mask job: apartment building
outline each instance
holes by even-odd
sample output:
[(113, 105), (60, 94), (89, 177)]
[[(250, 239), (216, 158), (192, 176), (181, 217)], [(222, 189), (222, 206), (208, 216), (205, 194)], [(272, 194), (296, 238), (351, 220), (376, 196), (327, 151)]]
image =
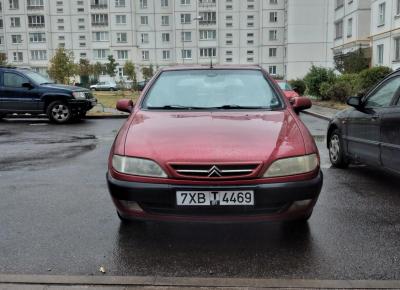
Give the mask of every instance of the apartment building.
[(370, 47), (370, 40), (369, 40), (371, 25), (371, 0), (335, 0), (335, 5), (334, 26), (335, 32), (334, 36), (333, 51), (334, 55), (341, 55), (361, 49), (365, 49)]
[(312, 64), (332, 67), (331, 45), (332, 17), (331, 0), (0, 0), (0, 52), (6, 53), (10, 64), (21, 66), (29, 66), (45, 74), (50, 59), (59, 46), (73, 51), (75, 59), (85, 58), (92, 62), (106, 62), (108, 55), (112, 54), (119, 64), (117, 76), (123, 77), (123, 66), (126, 60), (132, 60), (136, 65), (139, 73), (142, 66), (152, 65), (156, 67), (177, 64), (207, 64), (211, 62), (221, 64), (259, 64), (272, 74), (293, 78), (303, 76)]
[(390, 67), (395, 70), (400, 68), (400, 0), (373, 0), (371, 7), (371, 45), (373, 50), (372, 59), (372, 65), (377, 66), (381, 66), (381, 65)]

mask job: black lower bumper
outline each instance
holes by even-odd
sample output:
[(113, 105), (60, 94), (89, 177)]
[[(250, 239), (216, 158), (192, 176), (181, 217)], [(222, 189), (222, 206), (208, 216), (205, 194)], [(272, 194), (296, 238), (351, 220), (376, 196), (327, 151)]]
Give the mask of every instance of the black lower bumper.
[(75, 110), (84, 111), (88, 111), (97, 105), (97, 99), (87, 99), (85, 100), (69, 100), (68, 103), (74, 111)]
[[(141, 183), (122, 181), (114, 179), (108, 172), (107, 177), (108, 187), (111, 195), (115, 200), (136, 201), (146, 213), (155, 214), (199, 215), (244, 214), (270, 214), (282, 212), (289, 207), (293, 202), (304, 200), (316, 200), (320, 193), (323, 181), (323, 176), (321, 171), (314, 179), (303, 181), (280, 183), (248, 185), (224, 186), (213, 185), (203, 186)], [(250, 190), (254, 191), (254, 197), (255, 205), (248, 207), (224, 207), (214, 206), (197, 208), (193, 207), (188, 208), (176, 206), (176, 191), (229, 191), (231, 190), (240, 191), (245, 191)]]

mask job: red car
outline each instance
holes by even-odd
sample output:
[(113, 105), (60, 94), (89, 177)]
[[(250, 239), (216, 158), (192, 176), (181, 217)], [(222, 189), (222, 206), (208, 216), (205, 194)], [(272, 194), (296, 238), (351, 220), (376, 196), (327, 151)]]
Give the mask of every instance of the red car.
[(284, 93), (287, 98), (290, 99), (295, 97), (299, 97), (299, 94), (295, 91), (293, 89), (289, 83), (287, 81), (283, 80), (276, 80), (277, 83)]
[(292, 104), (284, 97), (274, 81), (260, 67), (174, 67), (161, 70), (153, 77), (136, 104), (129, 100), (120, 100), (117, 105), (118, 110), (132, 113), (120, 130), (111, 149), (107, 179), (109, 190), (121, 220), (196, 221), (239, 221), (306, 220), (310, 217), (322, 187), (322, 175), (319, 164), (319, 154), (313, 138), (293, 109), (300, 110), (310, 107), (309, 99), (297, 98)]

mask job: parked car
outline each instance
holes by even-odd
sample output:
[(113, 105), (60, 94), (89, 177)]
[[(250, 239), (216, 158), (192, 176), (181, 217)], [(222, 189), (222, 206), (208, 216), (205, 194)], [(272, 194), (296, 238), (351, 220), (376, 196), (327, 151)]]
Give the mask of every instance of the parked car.
[(278, 80), (276, 81), (279, 86), (282, 90), (287, 98), (299, 97), (299, 94), (295, 91), (294, 90), (288, 82), (284, 80)]
[(96, 84), (90, 86), (91, 91), (92, 90), (99, 91), (114, 91), (118, 90), (117, 84), (115, 82), (111, 81), (107, 81), (103, 82), (99, 82)]
[(289, 220), (305, 221), (310, 217), (322, 187), (322, 178), (318, 150), (312, 137), (293, 109), (300, 110), (310, 107), (310, 100), (299, 98), (291, 105), (265, 71), (258, 67), (218, 67), (210, 68), (199, 66), (195, 67), (174, 67), (161, 69), (150, 82), (136, 104), (127, 99), (117, 102), (117, 109), (132, 113), (119, 132), (111, 148), (107, 178), (110, 193), (122, 221), (133, 219), (145, 220), (218, 221), (256, 221)]
[(45, 113), (51, 121), (55, 123), (65, 123), (72, 120), (77, 120), (83, 118), (89, 110), (97, 104), (97, 100), (93, 96), (89, 90), (79, 87), (56, 84), (45, 77), (31, 70), (6, 67), (0, 67), (0, 119), (8, 114), (17, 113), (29, 113), (35, 115)]
[(347, 103), (352, 107), (338, 113), (330, 122), (327, 136), (330, 159), (333, 166), (341, 168), (347, 167), (350, 162), (359, 162), (380, 168), (386, 169), (393, 172), (400, 173), (400, 95), (400, 71), (398, 70), (388, 76), (380, 83), (368, 93), (364, 96), (349, 97)]

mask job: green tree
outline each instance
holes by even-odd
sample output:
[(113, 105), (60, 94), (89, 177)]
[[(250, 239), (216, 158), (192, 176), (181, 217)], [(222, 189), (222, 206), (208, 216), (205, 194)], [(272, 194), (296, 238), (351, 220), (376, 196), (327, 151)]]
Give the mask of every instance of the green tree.
[(307, 93), (313, 96), (315, 96), (319, 98), (322, 96), (320, 92), (320, 90), (321, 84), (326, 82), (330, 83), (334, 83), (336, 77), (332, 69), (328, 69), (323, 67), (317, 67), (313, 65), (305, 77), (304, 80), (306, 84), (307, 88)]
[(105, 72), (111, 77), (115, 77), (116, 75), (116, 71), (118, 64), (112, 54), (108, 56), (108, 61), (105, 65)]
[(135, 68), (135, 65), (130, 61), (126, 61), (126, 62), (124, 66), (124, 73), (127, 77), (129, 81), (130, 79), (133, 83), (132, 82), (132, 87), (135, 91), (137, 87), (137, 76)]
[(69, 78), (75, 74), (76, 67), (74, 63), (74, 60), (72, 51), (65, 50), (64, 48), (58, 48), (50, 61), (50, 64), (48, 72), (50, 77), (54, 80), (59, 83), (67, 84), (69, 82)]
[(335, 64), (335, 68), (340, 72), (344, 74), (358, 73), (364, 70), (365, 69), (369, 68), (370, 60), (370, 58), (366, 56), (365, 50), (360, 48), (356, 51), (345, 54), (341, 54), (339, 55), (334, 57)]
[(76, 66), (76, 71), (79, 76), (80, 76), (81, 82), (83, 86), (88, 86), (89, 82), (89, 78), (92, 73), (93, 67), (90, 63), (89, 60), (85, 59), (82, 58)]
[(98, 80), (100, 76), (100, 75), (104, 74), (105, 70), (105, 66), (101, 63), (100, 62), (96, 62), (93, 66), (92, 64), (92, 74), (95, 81), (99, 81)]
[(147, 81), (151, 79), (153, 77), (154, 73), (153, 65), (151, 63), (149, 67), (142, 67), (141, 71), (142, 71), (143, 78)]
[(7, 55), (4, 53), (0, 53), (0, 65), (2, 66), (6, 66), (7, 64)]

